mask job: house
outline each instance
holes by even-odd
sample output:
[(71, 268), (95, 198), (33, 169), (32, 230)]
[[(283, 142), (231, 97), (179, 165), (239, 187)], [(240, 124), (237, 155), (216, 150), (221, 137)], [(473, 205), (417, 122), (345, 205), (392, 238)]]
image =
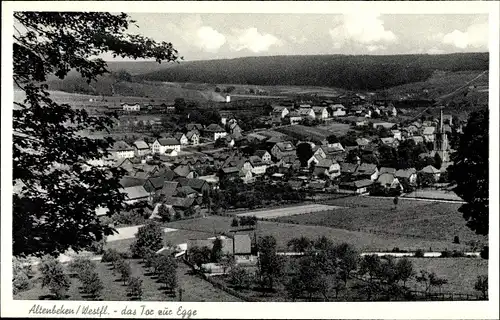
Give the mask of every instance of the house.
[(139, 157), (145, 156), (151, 152), (150, 146), (144, 141), (142, 140), (138, 140), (133, 143), (135, 151), (135, 155)]
[(423, 143), (424, 141), (424, 137), (420, 136), (413, 136), (411, 137), (408, 138), (411, 139), (415, 142), (415, 144)]
[(189, 144), (194, 145), (198, 145), (199, 143), (199, 132), (195, 130), (191, 130), (186, 133), (185, 136), (187, 139)]
[(312, 146), (313, 156), (317, 156), (324, 159), (325, 157), (326, 159), (326, 153), (323, 148), (322, 146), (314, 146), (313, 148)]
[(119, 183), (121, 187), (122, 188), (126, 188), (136, 186), (142, 186), (144, 185), (146, 180), (144, 179), (139, 178), (131, 176), (124, 176), (120, 179)]
[(322, 106), (313, 106), (312, 109), (315, 115), (315, 118), (319, 120), (324, 120), (329, 118), (329, 115), (328, 110), (326, 107)]
[(313, 181), (308, 184), (308, 188), (312, 190), (322, 192), (320, 191), (325, 191), (326, 186), (326, 182), (324, 181)]
[(346, 175), (352, 175), (356, 172), (359, 165), (354, 163), (343, 162), (340, 166), (341, 174)]
[(340, 171), (340, 166), (336, 161), (329, 159), (323, 159), (317, 163), (314, 169), (313, 174), (313, 175), (318, 176), (322, 175), (323, 174), (331, 178), (334, 178), (340, 176), (341, 172)]
[(171, 154), (173, 149), (179, 153), (181, 146), (180, 142), (177, 139), (173, 138), (160, 138), (155, 140), (153, 144), (151, 145), (152, 151), (152, 153), (157, 154), (163, 155), (167, 153), (167, 150), (170, 150), (169, 154)]
[(198, 123), (190, 123), (186, 124), (186, 129), (187, 131), (191, 131), (195, 130), (199, 132), (201, 132), (203, 129), (203, 125), (202, 125)]
[(271, 155), (268, 151), (264, 150), (256, 150), (254, 154), (254, 155), (258, 157), (265, 163), (270, 163), (271, 161)]
[(303, 119), (302, 115), (300, 113), (296, 111), (291, 111), (293, 112), (288, 113), (286, 117), (291, 125), (295, 125), (300, 123)]
[(276, 123), (276, 122), (279, 123), (284, 119), (286, 115), (288, 115), (290, 111), (289, 111), (287, 107), (283, 106), (275, 106), (274, 108), (273, 106), (272, 117), (272, 121)]
[(308, 159), (307, 163), (307, 167), (310, 168), (313, 164), (314, 166), (317, 165), (321, 160), (325, 159), (319, 155), (312, 155), (310, 159)]
[(125, 203), (128, 204), (133, 204), (138, 202), (149, 201), (151, 200), (151, 196), (149, 192), (141, 185), (142, 186), (132, 186), (121, 189), (122, 193), (125, 193)]
[(332, 117), (338, 117), (345, 116), (346, 114), (346, 108), (341, 104), (335, 104), (330, 107), (332, 111)]
[(316, 117), (315, 113), (312, 108), (308, 107), (302, 107), (297, 110), (297, 111), (300, 116), (304, 118), (315, 119)]
[(240, 177), (239, 176), (240, 169), (236, 167), (226, 167), (219, 170), (219, 177), (220, 179), (224, 178), (226, 179), (233, 180)]
[(296, 154), (296, 148), (291, 142), (287, 141), (285, 142), (279, 142), (275, 144), (271, 150), (271, 156), (272, 154), (275, 158), (279, 160), (284, 157), (287, 156), (293, 155), (294, 157)]
[(444, 113), (442, 117), (443, 119), (443, 124), (446, 124), (450, 126), (453, 126), (453, 116), (451, 115), (444, 115)]
[(395, 123), (383, 122), (377, 122), (373, 123), (373, 129), (378, 129), (380, 127), (387, 128), (385, 129), (390, 129), (395, 126)]
[(235, 234), (233, 237), (233, 254), (237, 256), (246, 255), (250, 255), (251, 253), (251, 244), (252, 242), (250, 236), (247, 234)]
[(425, 141), (426, 142), (434, 142), (435, 140), (435, 129), (437, 129), (433, 126), (428, 126), (423, 128), (422, 134)]
[(356, 143), (359, 148), (363, 148), (369, 145), (370, 144), (370, 140), (369, 140), (365, 138), (357, 138), (356, 141)]
[(123, 168), (124, 169), (132, 175), (135, 173), (135, 169), (134, 166), (141, 162), (139, 160), (135, 158), (125, 158), (124, 160), (119, 163), (117, 167)]
[(233, 116), (232, 112), (224, 111), (220, 111), (219, 113), (221, 117), (221, 124), (225, 126), (228, 122), (229, 120), (234, 119), (234, 114)]
[(254, 178), (251, 170), (248, 170), (244, 168), (242, 168), (239, 172), (239, 176), (241, 179), (245, 184), (254, 182), (255, 179)]
[(180, 186), (182, 187), (178, 187), (176, 191), (178, 196), (183, 197), (187, 197), (194, 198), (198, 197), (198, 192), (189, 186)]
[(392, 115), (392, 117), (396, 117), (397, 115), (397, 109), (393, 106), (389, 106), (387, 111), (388, 113), (388, 115)]
[(439, 180), (441, 173), (442, 172), (431, 165), (428, 165), (419, 171), (419, 174), (423, 175), (421, 176), (426, 176), (430, 178), (431, 178), (431, 180), (435, 182), (439, 181)]
[(415, 168), (410, 168), (408, 169), (402, 169), (398, 170), (395, 172), (395, 176), (400, 182), (404, 181), (408, 183), (408, 184), (415, 185), (417, 182), (417, 173)]
[(182, 177), (190, 179), (195, 177), (195, 173), (196, 174), (190, 165), (179, 165), (181, 166), (177, 166), (173, 171), (177, 178), (178, 177)]
[(267, 163), (263, 162), (261, 158), (257, 156), (250, 156), (248, 160), (251, 165), (251, 167), (250, 169), (254, 175), (262, 175), (266, 172), (268, 165)]
[(366, 194), (370, 191), (367, 189), (373, 185), (373, 181), (369, 179), (361, 179), (363, 180), (359, 180), (348, 182), (341, 182), (339, 185), (339, 192), (342, 193), (362, 194)]
[(228, 124), (229, 128), (229, 130), (230, 134), (235, 135), (241, 135), (242, 131), (241, 127), (235, 122)]
[(336, 143), (330, 144), (330, 143), (326, 146), (328, 147), (322, 147), (323, 150), (327, 156), (328, 157), (332, 157), (334, 156), (345, 152), (345, 148), (343, 147), (341, 143)]
[(210, 184), (206, 180), (198, 178), (187, 179), (187, 185), (199, 193), (203, 195), (211, 190), (211, 188)]
[(129, 145), (124, 141), (119, 141), (115, 142), (109, 151), (114, 158), (119, 159), (132, 158), (135, 156), (135, 152), (134, 148)]
[(375, 164), (365, 163), (361, 163), (357, 168), (355, 175), (362, 178), (369, 179), (373, 181), (375, 181), (378, 177), (379, 172), (377, 167)]
[(392, 173), (383, 173), (381, 174), (380, 174), (376, 181), (379, 184), (386, 189), (398, 189), (396, 188), (402, 189), (401, 185), (397, 177)]
[(209, 187), (209, 188), (214, 189), (218, 189), (219, 181), (219, 177), (215, 174), (211, 175), (199, 176), (197, 179), (205, 181)]
[(303, 181), (299, 180), (290, 180), (289, 179), (288, 184), (292, 189), (297, 190), (301, 189), (303, 185)]
[(389, 173), (390, 174), (394, 174), (396, 173), (396, 169), (394, 168), (385, 167), (381, 167), (379, 171), (379, 174)]
[(393, 138), (400, 141), (402, 140), (402, 132), (399, 130), (391, 130), (392, 135), (393, 133)]
[(189, 143), (189, 141), (187, 137), (184, 133), (180, 132), (179, 132), (175, 134), (174, 137), (178, 142), (179, 140), (180, 145), (188, 145)]
[(214, 141), (227, 135), (227, 132), (221, 127), (217, 124), (211, 124), (205, 128), (203, 132), (206, 137), (214, 140)]
[(220, 139), (224, 139), (221, 141), (224, 141), (226, 145), (226, 146), (231, 148), (234, 147), (235, 143), (235, 139), (230, 135), (227, 135), (224, 137)]
[(397, 147), (399, 144), (398, 140), (392, 137), (386, 137), (384, 138), (380, 138), (381, 143), (384, 145), (392, 147)]
[(164, 195), (166, 199), (168, 199), (172, 197), (177, 195), (177, 189), (179, 185), (180, 184), (176, 181), (165, 181), (163, 186), (160, 192), (160, 194)]
[(141, 107), (139, 103), (131, 104), (124, 103), (120, 105), (123, 107), (123, 111), (140, 111)]

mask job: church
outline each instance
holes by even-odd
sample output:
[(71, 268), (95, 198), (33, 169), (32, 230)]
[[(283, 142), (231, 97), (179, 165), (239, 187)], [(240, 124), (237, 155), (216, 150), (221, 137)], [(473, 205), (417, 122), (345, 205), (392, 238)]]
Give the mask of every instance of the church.
[(450, 158), (450, 154), (452, 151), (449, 146), (448, 138), (445, 129), (444, 131), (443, 114), (442, 106), (440, 112), (439, 126), (437, 131), (435, 135), (434, 146), (434, 150), (430, 154), (431, 157), (434, 157), (437, 153), (440, 158), (442, 162), (441, 168), (437, 168), (444, 172), (448, 166), (452, 164)]

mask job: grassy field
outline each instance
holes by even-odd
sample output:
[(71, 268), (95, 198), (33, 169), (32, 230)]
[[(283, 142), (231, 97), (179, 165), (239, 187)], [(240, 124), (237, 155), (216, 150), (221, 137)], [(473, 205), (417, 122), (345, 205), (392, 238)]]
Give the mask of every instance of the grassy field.
[[(474, 283), (479, 275), (488, 275), (488, 261), (483, 259), (477, 258), (409, 258), (413, 264), (416, 271), (425, 270), (428, 272), (435, 272), (438, 277), (444, 278), (449, 282), (442, 286), (442, 292), (470, 294), (477, 294), (478, 292), (474, 290)], [(409, 286), (414, 288), (416, 284), (414, 280), (413, 282), (410, 282)]]
[(483, 237), (479, 236), (467, 228), (461, 214), (457, 211), (461, 204), (410, 200), (401, 198), (396, 209), (394, 209), (393, 200), (389, 199), (366, 197), (347, 197), (327, 201), (327, 204), (346, 207), (322, 212), (277, 218), (275, 221), (295, 223), (306, 225), (317, 225), (349, 230), (371, 231), (378, 232), (388, 232), (426, 240), (440, 241), (451, 244), (456, 234), (463, 245), (470, 241), (488, 241)]
[(298, 139), (314, 138), (320, 140), (327, 139), (325, 138), (333, 133), (327, 130), (316, 127), (311, 127), (300, 125), (289, 125), (291, 126), (286, 126), (275, 129), (278, 131)]
[[(287, 244), (289, 240), (298, 237), (303, 236), (314, 239), (324, 235), (335, 243), (341, 243), (345, 242), (351, 244), (361, 251), (389, 251), (396, 247), (402, 250), (409, 250), (413, 251), (419, 249), (429, 250), (430, 249), (440, 251), (447, 249), (452, 250), (465, 250), (465, 245), (452, 244), (452, 241), (432, 240), (411, 237), (372, 233), (359, 231), (354, 231), (323, 226), (296, 224), (282, 223), (270, 221), (259, 221), (256, 231), (243, 231), (250, 234), (252, 238), (256, 235), (258, 237), (271, 235), (276, 238), (279, 250), (287, 250)], [(232, 229), (230, 225), (232, 218), (228, 217), (212, 216), (207, 217), (173, 222), (166, 225), (171, 228), (204, 232), (209, 236), (214, 233), (227, 233)], [(174, 234), (177, 232), (171, 232), (170, 234)]]
[(330, 123), (326, 125), (321, 125), (316, 128), (326, 130), (332, 134), (336, 135), (338, 137), (343, 136), (349, 131), (351, 127), (347, 124), (337, 123)]
[[(215, 302), (224, 302), (241, 301), (219, 289), (216, 288), (204, 280), (190, 273), (190, 268), (183, 263), (179, 261), (177, 271), (178, 287), (183, 289), (182, 301), (197, 302), (202, 302), (206, 301)], [(156, 281), (156, 277), (149, 275), (143, 267), (140, 261), (134, 259), (130, 259), (132, 276), (139, 277), (143, 280), (143, 296), (141, 301), (179, 301), (179, 297), (162, 289), (162, 285)], [(110, 265), (100, 262), (96, 262), (96, 269), (103, 284), (104, 288), (101, 296), (101, 300), (108, 301), (123, 301), (130, 300), (126, 291), (127, 287), (119, 279), (119, 275), (114, 275)], [(23, 300), (37, 300), (52, 299), (47, 288), (42, 288), (40, 281), (35, 280), (34, 286), (29, 290), (21, 292), (13, 297), (14, 299)], [(71, 283), (66, 300), (90, 300), (90, 298), (81, 294), (79, 288), (81, 285), (78, 279), (72, 278)]]

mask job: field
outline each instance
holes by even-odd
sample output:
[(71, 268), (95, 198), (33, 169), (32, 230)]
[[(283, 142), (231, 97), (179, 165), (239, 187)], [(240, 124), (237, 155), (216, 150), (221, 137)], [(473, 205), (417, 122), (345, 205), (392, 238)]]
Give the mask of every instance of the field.
[(284, 217), (302, 214), (304, 214), (321, 211), (336, 209), (337, 207), (318, 204), (310, 204), (312, 205), (296, 206), (276, 209), (266, 210), (261, 210), (251, 211), (239, 214), (236, 216), (254, 216), (258, 218), (264, 218), (268, 219), (273, 218)]
[(286, 126), (278, 128), (276, 130), (283, 133), (293, 137), (297, 139), (304, 139), (309, 138), (309, 139), (313, 138), (317, 140), (323, 140), (327, 137), (333, 133), (325, 129), (321, 129), (318, 127), (311, 127), (300, 125), (289, 125), (291, 126)]
[[(226, 302), (241, 301), (219, 289), (215, 288), (209, 283), (195, 275), (190, 273), (190, 268), (183, 263), (179, 261), (177, 271), (178, 287), (183, 289), (182, 301), (199, 302), (209, 301), (214, 302)], [(141, 301), (179, 301), (179, 296), (174, 296), (171, 292), (166, 292), (162, 289), (162, 285), (156, 282), (156, 278), (149, 275), (144, 268), (139, 260), (129, 259), (133, 276), (140, 277), (143, 281), (143, 296)], [(130, 300), (126, 292), (127, 287), (120, 281), (118, 275), (114, 275), (109, 265), (101, 262), (96, 262), (99, 277), (103, 282), (102, 300), (107, 301), (125, 301)], [(40, 281), (35, 280), (35, 285), (29, 290), (19, 293), (13, 297), (17, 300), (43, 300), (51, 298), (47, 289), (41, 287)], [(79, 280), (72, 278), (67, 300), (89, 300), (89, 297), (81, 294), (79, 290), (80, 285)]]
[(338, 137), (343, 136), (350, 130), (350, 125), (346, 124), (338, 123), (330, 123), (326, 125), (321, 125), (317, 127), (317, 128), (325, 130)]
[(330, 200), (326, 204), (344, 207), (338, 209), (308, 214), (277, 218), (276, 221), (294, 223), (304, 225), (315, 225), (350, 230), (366, 231), (380, 233), (391, 233), (429, 241), (436, 240), (450, 245), (456, 234), (463, 245), (469, 241), (477, 241), (488, 242), (485, 238), (477, 235), (465, 226), (465, 221), (457, 210), (461, 204), (455, 203), (446, 203), (412, 200), (401, 198), (395, 210), (392, 199), (365, 197), (349, 197)]
[[(488, 261), (483, 259), (475, 258), (409, 258), (417, 272), (420, 270), (425, 270), (429, 272), (435, 272), (438, 277), (444, 278), (449, 282), (442, 286), (442, 292), (473, 294), (478, 294), (478, 292), (474, 290), (474, 284), (478, 275), (488, 275)], [(415, 282), (410, 282), (409, 287), (415, 286)]]
[[(377, 234), (368, 232), (349, 230), (324, 226), (283, 223), (270, 221), (259, 221), (255, 231), (241, 231), (250, 234), (253, 239), (254, 236), (261, 237), (269, 235), (276, 237), (279, 250), (287, 250), (287, 245), (288, 241), (294, 238), (302, 236), (314, 239), (324, 235), (335, 243), (341, 243), (345, 242), (351, 244), (361, 251), (390, 251), (394, 248), (398, 248), (402, 250), (414, 251), (418, 249), (428, 250), (430, 247), (432, 250), (441, 251), (446, 249), (453, 250), (464, 250), (466, 245), (453, 244), (451, 240), (434, 240), (403, 236), (383, 234)], [(197, 231), (206, 233), (206, 238), (212, 236), (217, 233), (227, 233), (232, 229), (230, 226), (232, 217), (210, 216), (208, 217), (173, 222), (166, 224), (170, 228), (180, 229), (179, 231), (168, 233), (170, 235), (187, 231)], [(317, 214), (315, 213), (292, 217), (282, 219), (292, 219), (296, 217), (309, 216), (313, 216)], [(343, 209), (335, 209), (334, 211)]]
[(449, 200), (456, 201), (462, 201), (464, 200), (459, 197), (452, 191), (438, 190), (417, 190), (419, 191), (414, 191), (410, 193), (405, 194), (404, 197), (409, 197), (407, 198), (415, 197), (433, 199)]

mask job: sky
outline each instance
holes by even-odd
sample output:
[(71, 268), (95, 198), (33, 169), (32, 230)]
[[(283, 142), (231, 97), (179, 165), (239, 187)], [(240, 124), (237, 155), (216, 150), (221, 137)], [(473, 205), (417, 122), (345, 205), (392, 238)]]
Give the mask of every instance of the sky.
[(171, 42), (185, 60), (189, 61), (196, 60), (232, 58), (250, 56), (318, 54), (369, 54), (373, 55), (422, 53), (435, 54), (459, 52), (488, 52), (488, 14), (382, 14), (372, 11), (360, 11), (353, 14), (230, 14), (128, 13), (140, 28), (130, 27), (129, 32), (142, 34), (155, 40)]

